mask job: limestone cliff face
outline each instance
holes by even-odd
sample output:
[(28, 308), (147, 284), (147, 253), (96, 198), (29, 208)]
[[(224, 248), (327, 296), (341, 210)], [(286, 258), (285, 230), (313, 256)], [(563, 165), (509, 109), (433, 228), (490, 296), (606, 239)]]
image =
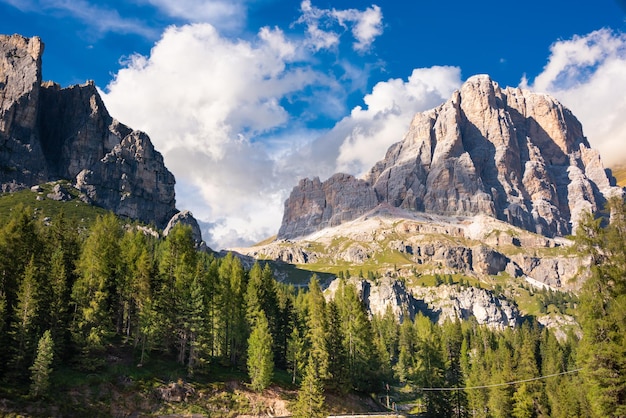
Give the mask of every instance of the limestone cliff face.
[[(378, 202), (415, 211), (461, 216), (485, 214), (522, 228), (548, 236), (561, 236), (571, 233), (583, 210), (597, 211), (608, 196), (622, 191), (611, 185), (597, 152), (591, 148), (583, 134), (581, 125), (568, 109), (549, 96), (520, 89), (502, 88), (486, 75), (473, 76), (441, 106), (415, 116), (404, 139), (390, 147), (385, 157), (370, 170), (363, 182), (374, 190)], [(319, 227), (320, 223), (307, 223), (308, 211), (294, 209), (293, 198), (306, 202), (309, 198), (306, 188), (296, 187), (285, 205), (285, 213), (279, 238), (294, 238)], [(358, 208), (343, 205), (342, 210), (346, 218), (359, 212)], [(371, 208), (372, 202), (350, 201), (360, 207)], [(295, 220), (301, 225), (296, 229), (291, 227)], [(336, 206), (334, 201), (326, 201), (326, 206)]]
[(306, 235), (318, 230), (338, 225), (344, 222), (352, 220), (367, 212), (378, 204), (376, 194), (369, 184), (350, 175), (344, 174), (336, 174), (322, 183), (319, 178), (301, 180), (298, 186), (293, 190), (289, 199), (285, 204), (285, 210), (282, 224), (278, 236), (286, 238)]
[(28, 39), (18, 35), (0, 37), (0, 182), (3, 191), (11, 191), (58, 179), (69, 179), (93, 203), (121, 215), (163, 227), (177, 211), (175, 207), (174, 177), (165, 166), (161, 154), (156, 150), (145, 133), (133, 130), (112, 118), (107, 111), (93, 82), (64, 88), (54, 83), (41, 81), (41, 58), (44, 47), (39, 37)]
[[(418, 311), (440, 324), (458, 319), (465, 320), (473, 317), (478, 323), (497, 329), (517, 326), (521, 322), (522, 316), (517, 307), (506, 299), (495, 296), (491, 291), (472, 287), (449, 286), (445, 285), (437, 287), (423, 287), (415, 286), (408, 288), (400, 281), (387, 277), (383, 277), (376, 284), (363, 279), (350, 278), (347, 283), (353, 284), (370, 315), (384, 315), (389, 307), (397, 319), (401, 321), (407, 316), (412, 320)], [(341, 279), (334, 279), (323, 293), (328, 300), (333, 299), (339, 287)]]
[(27, 39), (15, 34), (14, 36), (0, 36), (0, 181), (3, 191), (9, 191), (40, 183), (47, 178), (46, 166), (38, 135), (38, 108), (41, 79), (41, 56), (45, 47), (38, 37)]

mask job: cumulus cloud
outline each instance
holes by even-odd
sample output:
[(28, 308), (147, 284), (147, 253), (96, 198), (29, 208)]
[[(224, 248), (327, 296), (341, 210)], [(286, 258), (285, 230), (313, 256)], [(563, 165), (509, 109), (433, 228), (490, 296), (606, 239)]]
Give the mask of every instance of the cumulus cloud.
[(336, 17), (340, 25), (345, 27), (349, 23), (354, 24), (351, 31), (356, 41), (353, 45), (355, 50), (361, 52), (368, 51), (375, 38), (383, 33), (382, 21), (383, 17), (380, 7), (374, 5), (364, 11), (360, 11), (355, 9), (341, 10), (334, 10), (331, 12), (332, 16)]
[(357, 107), (352, 110), (350, 116), (341, 121), (334, 130), (339, 136), (343, 136), (337, 159), (337, 168), (341, 171), (362, 174), (373, 166), (375, 162), (381, 159), (390, 145), (401, 140), (406, 131), (413, 116), (418, 112), (432, 108), (446, 101), (461, 84), (461, 70), (457, 67), (443, 67), (435, 66), (430, 68), (415, 69), (407, 81), (393, 79), (376, 84), (371, 93), (364, 97), (365, 108)]
[[(250, 240), (260, 239), (279, 224), (284, 185), (273, 171), (273, 155), (280, 155), (282, 146), (297, 147), (297, 144), (282, 144), (276, 141), (270, 146), (257, 139), (286, 124), (289, 115), (279, 102), (283, 98), (314, 84), (322, 86), (328, 84), (323, 75), (303, 66), (289, 67), (297, 57), (296, 47), (277, 29), (263, 28), (254, 43), (223, 38), (210, 24), (196, 24), (179, 27), (169, 27), (148, 57), (138, 55), (130, 57), (102, 95), (110, 112), (134, 128), (148, 132), (181, 186), (189, 192), (178, 194), (178, 207), (197, 207), (196, 216), (215, 222), (217, 230), (212, 231), (214, 242), (232, 242), (230, 230), (235, 230)], [(201, 201), (206, 205), (197, 205), (194, 201)]]
[[(357, 107), (333, 128), (321, 131), (307, 127), (307, 114), (326, 112), (331, 116), (345, 115), (346, 80), (337, 80), (324, 71), (315, 69), (304, 45), (290, 39), (278, 28), (263, 28), (252, 41), (227, 39), (208, 23), (167, 28), (148, 56), (130, 56), (102, 95), (109, 111), (129, 126), (146, 131), (163, 154), (167, 165), (177, 178), (177, 207), (192, 211), (205, 224), (204, 239), (216, 249), (251, 244), (276, 233), (281, 223), (284, 200), (300, 178), (306, 176), (327, 176), (339, 170), (358, 174), (383, 156), (388, 145), (401, 139), (414, 113), (439, 104), (460, 84), (458, 68), (443, 67), (415, 70), (408, 80), (393, 79), (379, 83), (364, 99), (364, 107)], [(296, 115), (284, 105), (302, 100)]]
[[(626, 34), (605, 29), (601, 29), (582, 36), (575, 36), (571, 39), (558, 41), (551, 46), (549, 59), (541, 74), (536, 77), (529, 86), (535, 90), (551, 94), (572, 110), (580, 121), (591, 146), (599, 150), (605, 165), (626, 164), (626, 148), (624, 144), (626, 137), (626, 94)], [(522, 80), (522, 86), (526, 86), (528, 81)]]
[(374, 5), (364, 10), (352, 9), (340, 10), (334, 9), (321, 9), (313, 6), (311, 0), (304, 0), (301, 4), (301, 16), (296, 23), (305, 24), (307, 28), (307, 43), (315, 50), (329, 49), (338, 46), (341, 33), (336, 31), (340, 27), (343, 31), (350, 30), (354, 38), (353, 49), (359, 52), (365, 52), (369, 50), (375, 39), (383, 33), (383, 16), (380, 7)]

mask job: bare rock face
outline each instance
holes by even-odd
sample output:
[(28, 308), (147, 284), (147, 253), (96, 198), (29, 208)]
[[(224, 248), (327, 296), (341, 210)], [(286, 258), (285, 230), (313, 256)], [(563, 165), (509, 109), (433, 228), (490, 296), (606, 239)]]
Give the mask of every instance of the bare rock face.
[[(400, 281), (385, 276), (375, 284), (367, 280), (351, 278), (348, 282), (354, 285), (361, 299), (371, 315), (383, 315), (389, 308), (401, 322), (407, 314), (411, 320), (419, 312), (442, 324), (448, 320), (475, 318), (478, 323), (486, 325), (492, 328), (500, 329), (516, 326), (521, 320), (521, 315), (516, 306), (505, 299), (496, 297), (493, 293), (487, 290), (470, 287), (448, 286), (444, 285), (436, 287), (414, 287), (408, 288)], [(338, 290), (341, 279), (334, 279), (324, 293), (327, 299), (332, 299)]]
[(0, 35), (0, 181), (3, 191), (12, 191), (45, 182), (48, 178), (45, 162), (38, 135), (38, 109), (41, 78), (41, 56), (45, 47), (38, 37), (28, 39), (18, 35), (8, 36)]
[[(384, 159), (378, 162), (359, 185), (359, 194), (369, 198), (359, 201), (353, 198), (342, 201), (341, 214), (335, 221), (354, 219), (373, 206), (366, 188), (371, 187), (375, 192), (376, 202), (410, 210), (453, 216), (484, 214), (547, 237), (562, 236), (572, 233), (582, 212), (588, 210), (594, 212), (601, 208), (608, 196), (623, 192), (611, 184), (597, 152), (591, 149), (582, 131), (582, 126), (570, 111), (550, 96), (520, 89), (502, 88), (486, 75), (473, 76), (441, 106), (415, 116), (404, 139), (390, 147)], [(294, 189), (285, 206), (285, 212), (279, 238), (294, 238), (328, 226), (312, 214), (325, 212), (334, 213), (338, 206), (333, 200), (324, 200), (325, 206), (308, 206), (298, 203), (318, 201), (320, 187), (310, 187), (308, 179)], [(352, 179), (351, 185), (360, 180)]]
[(521, 315), (516, 306), (505, 299), (497, 297), (490, 291), (473, 287), (443, 286), (436, 287), (420, 287), (412, 288), (413, 295), (416, 299), (421, 300), (427, 305), (431, 317), (441, 323), (450, 320), (454, 321), (456, 318), (466, 320), (473, 316), (479, 324), (484, 324), (490, 327), (499, 329), (516, 326), (521, 321)]
[(301, 180), (298, 186), (294, 188), (289, 198), (285, 203), (285, 208), (282, 225), (278, 234), (278, 239), (288, 239), (306, 235), (325, 228), (335, 226), (354, 219), (360, 216), (376, 206), (378, 202), (374, 191), (369, 184), (350, 175), (344, 174), (336, 174), (322, 183), (319, 178)]
[(44, 46), (39, 37), (28, 39), (18, 35), (8, 36), (0, 35), (0, 182), (3, 191), (18, 190), (49, 181), (67, 179), (83, 192), (86, 200), (121, 215), (163, 227), (177, 211), (175, 207), (174, 177), (165, 166), (161, 155), (154, 147), (146, 134), (132, 129), (118, 122), (109, 115), (93, 82), (62, 88), (53, 82), (41, 82), (41, 62)]
[(512, 259), (519, 268), (523, 271), (525, 276), (544, 284), (553, 289), (561, 289), (576, 288), (580, 286), (582, 282), (574, 282), (575, 278), (585, 276), (584, 272), (589, 266), (589, 260), (578, 257), (536, 257), (520, 254), (512, 257)]
[(612, 188), (596, 151), (591, 150), (579, 123), (569, 110), (549, 96), (511, 88), (502, 89), (486, 75), (471, 77), (450, 100), (436, 109), (416, 115), (404, 140), (391, 148), (384, 159), (373, 168), (366, 179), (375, 187), (379, 199), (415, 210), (453, 215), (487, 214), (527, 230), (549, 236), (570, 234), (582, 209), (597, 210), (609, 194), (619, 192)]
[(196, 244), (196, 246), (202, 246), (203, 244), (201, 230), (199, 224), (190, 211), (185, 210), (175, 214), (169, 221), (167, 225), (163, 231), (163, 235), (167, 237), (172, 228), (178, 224), (186, 225), (191, 228), (192, 238)]

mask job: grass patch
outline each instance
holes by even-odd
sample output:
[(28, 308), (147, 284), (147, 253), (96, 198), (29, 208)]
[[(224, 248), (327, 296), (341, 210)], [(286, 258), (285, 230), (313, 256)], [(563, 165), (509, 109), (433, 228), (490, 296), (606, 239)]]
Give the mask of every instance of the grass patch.
[[(53, 219), (62, 212), (69, 224), (76, 225), (77, 228), (89, 228), (98, 216), (106, 214), (108, 211), (102, 208), (85, 203), (79, 199), (80, 192), (73, 188), (69, 182), (65, 181), (59, 181), (41, 185), (42, 192), (34, 192), (28, 189), (12, 193), (4, 193), (0, 194), (0, 224), (6, 224), (11, 215), (11, 211), (16, 207), (20, 205), (31, 209), (36, 218), (42, 220), (46, 218)], [(73, 198), (68, 201), (57, 201), (47, 198), (47, 194), (51, 193), (54, 185), (60, 183), (64, 188)]]

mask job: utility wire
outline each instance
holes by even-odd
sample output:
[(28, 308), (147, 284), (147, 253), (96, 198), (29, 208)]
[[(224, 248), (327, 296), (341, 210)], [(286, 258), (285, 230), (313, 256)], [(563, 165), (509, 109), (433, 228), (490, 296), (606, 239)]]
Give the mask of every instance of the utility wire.
[(579, 368), (577, 369), (571, 370), (553, 374), (532, 378), (514, 381), (503, 383), (486, 385), (469, 387), (443, 388), (420, 388), (417, 390), (424, 391), (451, 391), (470, 390), (483, 389), (504, 386), (513, 385), (521, 383), (530, 382), (563, 375), (575, 373), (583, 369)]

